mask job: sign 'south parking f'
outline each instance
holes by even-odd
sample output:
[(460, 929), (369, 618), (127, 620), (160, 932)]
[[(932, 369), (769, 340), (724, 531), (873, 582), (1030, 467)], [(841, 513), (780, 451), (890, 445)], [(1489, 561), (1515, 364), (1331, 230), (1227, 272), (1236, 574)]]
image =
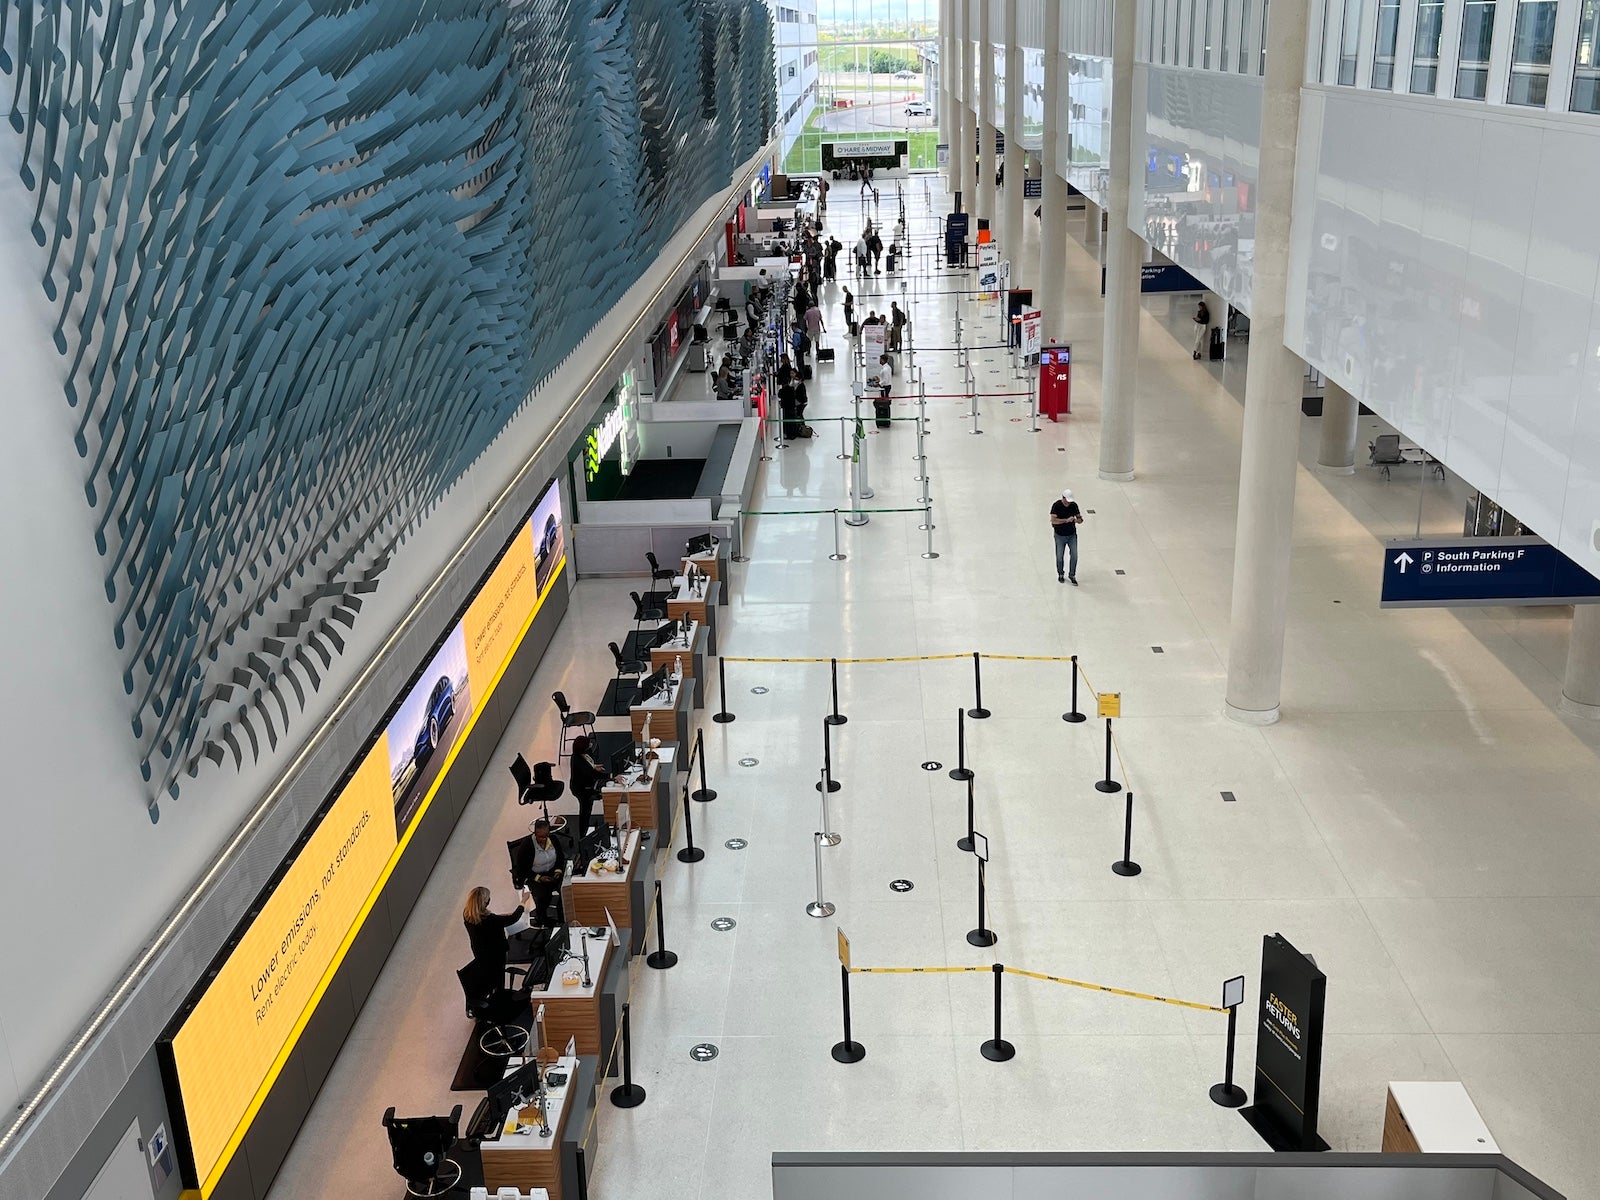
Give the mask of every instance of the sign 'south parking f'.
[(1385, 548), (1380, 607), (1412, 607), (1600, 603), (1600, 582), (1555, 548), (1537, 537), (1511, 538), (1449, 538), (1390, 541)]

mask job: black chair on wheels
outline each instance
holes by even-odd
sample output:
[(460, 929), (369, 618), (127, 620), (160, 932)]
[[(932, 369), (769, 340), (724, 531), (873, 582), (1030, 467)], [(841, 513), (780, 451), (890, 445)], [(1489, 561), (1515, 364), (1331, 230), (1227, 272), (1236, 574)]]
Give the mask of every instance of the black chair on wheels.
[(537, 804), (541, 806), (543, 818), (551, 823), (553, 830), (565, 824), (565, 818), (558, 815), (552, 818), (549, 812), (549, 803), (558, 800), (565, 792), (566, 783), (553, 777), (554, 764), (547, 762), (536, 763), (530, 768), (520, 751), (509, 768), (517, 788), (518, 803), (522, 805)]
[(406, 1182), (408, 1195), (418, 1197), (440, 1197), (452, 1192), (461, 1181), (462, 1167), (447, 1156), (457, 1143), (462, 1106), (456, 1105), (449, 1116), (436, 1116), (397, 1118), (393, 1107), (388, 1108), (383, 1115), (383, 1124), (388, 1134), (395, 1170)]
[(592, 736), (595, 714), (591, 711), (576, 711), (571, 709), (563, 692), (555, 691), (552, 697), (562, 716), (562, 731), (558, 759), (570, 757), (570, 745), (577, 735), (572, 732), (576, 730), (585, 735)]
[(528, 992), (518, 983), (526, 984), (529, 968), (507, 965), (502, 970), (495, 964), (475, 960), (457, 971), (464, 995), (466, 1014), (480, 1028), (479, 1045), (484, 1054), (497, 1057), (508, 1057), (520, 1053), (527, 1045), (530, 1033), (517, 1022), (529, 1005)]
[(647, 551), (645, 555), (651, 571), (651, 579), (652, 585), (658, 582), (666, 582), (670, 584), (676, 576), (676, 572), (671, 568), (665, 568), (661, 567), (656, 556), (653, 551)]
[(648, 657), (643, 658), (627, 659), (615, 641), (607, 643), (613, 656), (617, 671), (616, 678), (620, 680), (627, 676), (638, 676), (648, 674), (653, 669)]
[(666, 602), (660, 599), (647, 599), (636, 592), (630, 592), (635, 606), (635, 632), (637, 633), (647, 621), (663, 621), (667, 619)]

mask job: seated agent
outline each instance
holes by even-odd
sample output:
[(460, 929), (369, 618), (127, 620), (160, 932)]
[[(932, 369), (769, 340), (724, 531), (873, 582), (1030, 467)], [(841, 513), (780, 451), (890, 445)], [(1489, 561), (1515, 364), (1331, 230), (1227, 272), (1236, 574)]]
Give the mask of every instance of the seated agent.
[[(474, 961), (486, 967), (492, 967), (503, 976), (508, 954), (507, 936), (529, 927), (524, 904), (520, 904), (509, 914), (497, 914), (490, 911), (491, 894), (489, 888), (480, 886), (470, 892), (463, 911), (464, 924), (469, 937)], [(529, 898), (529, 891), (525, 887), (519, 892), (525, 901)]]
[(532, 923), (540, 925), (547, 924), (551, 898), (560, 890), (566, 866), (567, 854), (562, 843), (553, 836), (548, 822), (541, 818), (535, 821), (532, 828), (532, 840), (528, 846), (525, 858), (517, 864), (519, 876), (527, 881), (524, 892), (531, 900), (529, 906)]

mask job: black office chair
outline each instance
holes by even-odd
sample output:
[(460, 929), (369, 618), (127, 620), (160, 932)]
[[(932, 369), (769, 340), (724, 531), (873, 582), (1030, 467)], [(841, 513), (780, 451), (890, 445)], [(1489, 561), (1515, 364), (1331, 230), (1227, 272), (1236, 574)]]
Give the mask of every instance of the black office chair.
[(616, 642), (612, 641), (607, 644), (613, 656), (617, 671), (616, 678), (620, 680), (627, 676), (638, 676), (648, 674), (653, 668), (648, 658), (637, 658), (630, 660), (626, 658)]
[(576, 711), (571, 709), (563, 692), (555, 691), (552, 697), (562, 716), (562, 729), (558, 759), (570, 757), (570, 746), (576, 735), (571, 731), (576, 730), (585, 735), (592, 736), (595, 714), (591, 711)]
[(464, 994), (466, 1015), (483, 1029), (479, 1038), (480, 1049), (486, 1054), (498, 1057), (514, 1056), (526, 1048), (530, 1033), (517, 1022), (529, 1003), (526, 988), (528, 968), (508, 965), (502, 970), (495, 964), (475, 960), (456, 971)]
[(651, 584), (658, 582), (671, 582), (675, 577), (676, 573), (674, 569), (661, 567), (653, 551), (647, 551), (645, 555), (651, 570)]
[(397, 1118), (393, 1107), (388, 1108), (383, 1115), (383, 1124), (388, 1133), (395, 1171), (406, 1181), (408, 1195), (419, 1197), (439, 1197), (451, 1192), (461, 1180), (462, 1167), (447, 1157), (458, 1141), (462, 1106), (456, 1105), (449, 1116)]
[[(532, 885), (533, 838), (531, 834), (507, 842), (511, 881), (516, 888)], [(559, 888), (555, 888), (543, 912), (530, 912), (530, 919), (535, 926), (548, 928), (564, 924), (565, 916)], [(562, 862), (569, 862), (573, 857), (571, 845), (552, 829), (551, 840), (557, 846)], [(512, 935), (513, 939), (524, 935)]]
[(665, 600), (653, 599), (648, 600), (635, 591), (630, 593), (635, 605), (635, 633), (639, 632), (644, 624), (651, 621), (659, 622), (667, 619)]

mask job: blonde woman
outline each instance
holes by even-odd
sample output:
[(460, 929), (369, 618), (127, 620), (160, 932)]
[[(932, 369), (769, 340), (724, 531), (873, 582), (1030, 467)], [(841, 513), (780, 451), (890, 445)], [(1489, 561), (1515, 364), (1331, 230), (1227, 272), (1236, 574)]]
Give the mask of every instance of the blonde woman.
[[(520, 931), (513, 926), (526, 927), (525, 907), (520, 903), (510, 914), (497, 914), (490, 911), (491, 892), (488, 888), (479, 886), (470, 892), (463, 910), (463, 919), (470, 940), (474, 962), (492, 965), (502, 973), (506, 964), (508, 952), (507, 933)], [(524, 900), (530, 898), (525, 887), (520, 893)]]

